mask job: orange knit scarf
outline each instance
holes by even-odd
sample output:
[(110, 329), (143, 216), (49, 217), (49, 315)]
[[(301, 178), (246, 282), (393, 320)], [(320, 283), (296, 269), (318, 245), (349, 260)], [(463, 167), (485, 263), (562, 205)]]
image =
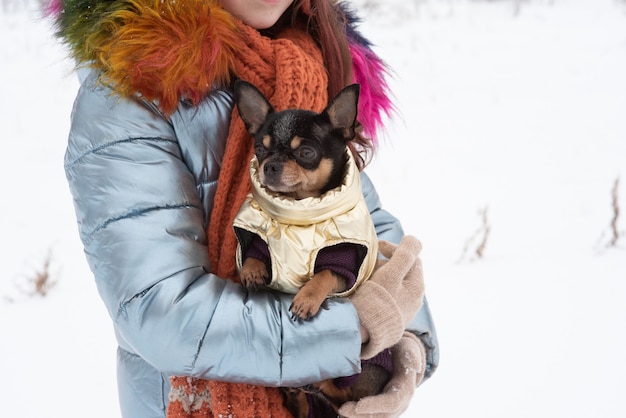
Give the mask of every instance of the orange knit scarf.
[[(287, 30), (274, 40), (261, 36), (256, 30), (240, 25), (242, 43), (234, 51), (235, 75), (254, 84), (266, 95), (276, 110), (297, 107), (321, 111), (327, 103), (327, 76), (320, 51), (311, 37), (301, 31)], [(236, 109), (234, 109), (208, 231), (209, 251), (212, 272), (220, 277), (238, 281), (235, 259), (237, 241), (231, 224), (246, 196), (251, 191), (248, 170), (249, 161), (253, 152), (252, 141)], [(244, 384), (238, 384), (173, 376), (168, 413), (169, 418), (231, 417), (245, 418), (292, 417), (282, 404), (282, 397), (278, 389)]]

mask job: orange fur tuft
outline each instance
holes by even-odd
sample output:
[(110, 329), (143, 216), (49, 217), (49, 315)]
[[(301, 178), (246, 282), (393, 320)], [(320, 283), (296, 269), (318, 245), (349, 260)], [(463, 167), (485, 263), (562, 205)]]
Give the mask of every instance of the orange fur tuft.
[(184, 97), (196, 105), (215, 84), (228, 83), (233, 65), (233, 52), (240, 41), (236, 20), (213, 0), (140, 1), (134, 0), (132, 8), (113, 12), (109, 17), (113, 36), (100, 46), (98, 53), (98, 63), (104, 70), (103, 81), (115, 85), (116, 91), (123, 96), (131, 96), (138, 91), (146, 100), (157, 101), (162, 111), (167, 114), (172, 113)]

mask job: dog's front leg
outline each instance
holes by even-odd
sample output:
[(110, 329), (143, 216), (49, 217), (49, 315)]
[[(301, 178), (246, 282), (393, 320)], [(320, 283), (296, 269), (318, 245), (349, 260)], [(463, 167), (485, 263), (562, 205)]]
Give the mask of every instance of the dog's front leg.
[(329, 270), (324, 270), (315, 274), (296, 294), (290, 307), (293, 320), (301, 319), (308, 320), (316, 315), (325, 300), (330, 294), (343, 291), (346, 286), (346, 280), (341, 276)]
[(268, 276), (268, 272), (265, 263), (262, 261), (253, 257), (247, 257), (244, 261), (239, 273), (242, 285), (248, 290), (254, 291), (267, 284)]

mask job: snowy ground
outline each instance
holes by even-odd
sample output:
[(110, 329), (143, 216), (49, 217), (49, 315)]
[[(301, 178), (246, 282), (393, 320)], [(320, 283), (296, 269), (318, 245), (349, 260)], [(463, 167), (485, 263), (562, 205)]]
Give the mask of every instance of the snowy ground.
[[(370, 170), (388, 209), (401, 218), (407, 232), (421, 238), (429, 301), (438, 327), (442, 360), (436, 375), (419, 389), (406, 416), (500, 418), (520, 417), (615, 418), (626, 416), (626, 336), (626, 236), (610, 249), (611, 193), (616, 178), (622, 178), (617, 190), (622, 212), (618, 225), (623, 235), (626, 228), (626, 47), (626, 2), (614, 0), (531, 0), (527, 1), (387, 0), (377, 8), (362, 9), (368, 19), (362, 28), (396, 72), (394, 84), (402, 117), (395, 119)], [(46, 23), (19, 7), (9, 12), (0, 6), (0, 117), (2, 152), (0, 156), (0, 228), (5, 238), (0, 262), (4, 273), (0, 281), (0, 392), (7, 417), (119, 417), (115, 390), (114, 343), (111, 326), (91, 280), (78, 239), (62, 164), (69, 114), (78, 83)], [(54, 286), (46, 298), (27, 296), (23, 291), (50, 251)], [(473, 241), (465, 252), (466, 243), (481, 226), (480, 210), (486, 208), (490, 231), (482, 260), (472, 260)]]

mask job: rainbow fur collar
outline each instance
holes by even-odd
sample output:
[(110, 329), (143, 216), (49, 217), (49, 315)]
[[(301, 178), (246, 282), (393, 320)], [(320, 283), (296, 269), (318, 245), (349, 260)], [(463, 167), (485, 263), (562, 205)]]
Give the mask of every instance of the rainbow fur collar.
[[(138, 94), (148, 100), (157, 102), (165, 113), (172, 113), (183, 97), (196, 104), (205, 96), (212, 86), (229, 81), (233, 66), (232, 52), (239, 40), (238, 20), (219, 6), (217, 0), (47, 0), (45, 14), (54, 20), (58, 37), (67, 45), (78, 66), (91, 66), (101, 71), (103, 81), (112, 86), (122, 96), (133, 96)], [(386, 64), (372, 51), (372, 45), (355, 29), (360, 19), (342, 2), (340, 6), (348, 20), (348, 34), (354, 69), (354, 82), (361, 84), (359, 113), (366, 135), (374, 137), (384, 118), (394, 110), (385, 78), (388, 74)]]

